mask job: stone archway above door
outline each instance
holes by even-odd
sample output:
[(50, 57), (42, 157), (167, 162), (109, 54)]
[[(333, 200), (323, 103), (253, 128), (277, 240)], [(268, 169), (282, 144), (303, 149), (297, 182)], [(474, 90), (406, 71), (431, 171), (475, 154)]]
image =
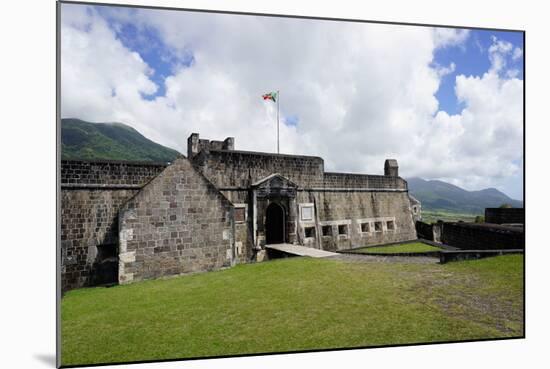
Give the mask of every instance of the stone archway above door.
[(270, 205), (275, 202), (283, 210), (283, 242), (294, 243), (296, 240), (296, 197), (297, 185), (280, 174), (275, 173), (260, 180), (252, 184), (253, 213), (254, 241), (255, 248), (258, 250), (264, 247), (267, 242), (273, 242), (273, 239), (267, 239), (267, 226), (274, 226), (266, 223), (269, 221), (267, 211)]

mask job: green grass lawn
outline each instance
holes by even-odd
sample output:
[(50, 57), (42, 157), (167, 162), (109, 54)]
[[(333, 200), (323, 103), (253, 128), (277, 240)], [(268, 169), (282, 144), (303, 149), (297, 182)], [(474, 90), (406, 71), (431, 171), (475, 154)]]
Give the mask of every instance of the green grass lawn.
[(434, 251), (440, 251), (443, 249), (436, 247), (423, 243), (419, 242), (415, 242), (413, 243), (408, 243), (395, 245), (375, 247), (367, 247), (353, 250), (354, 252), (361, 253), (384, 253), (388, 254), (403, 253), (429, 252)]
[(89, 288), (70, 291), (62, 298), (62, 364), (67, 365), (272, 352), (458, 340), (519, 336), (523, 335), (523, 278), (522, 271), (523, 255), (509, 255), (485, 259), (445, 264), (369, 263), (307, 258), (290, 258), (255, 264), (240, 265), (226, 270), (137, 283), (109, 288)]

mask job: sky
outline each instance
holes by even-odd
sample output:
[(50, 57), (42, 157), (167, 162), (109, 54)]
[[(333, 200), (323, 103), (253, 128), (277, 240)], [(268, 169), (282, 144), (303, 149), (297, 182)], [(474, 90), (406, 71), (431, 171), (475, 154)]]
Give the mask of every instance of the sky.
[(96, 122), (121, 122), (131, 126), (150, 139), (185, 154), (187, 138), (194, 131), (203, 138), (221, 140), (228, 136), (235, 137), (236, 150), (276, 152), (276, 104), (261, 98), (267, 92), (280, 90), (280, 153), (322, 156), (326, 171), (382, 174), (385, 158), (397, 158), (401, 176), (444, 180), (469, 190), (495, 187), (515, 199), (523, 200), (523, 33), (513, 32), (266, 17), (71, 4), (63, 3), (61, 14), (61, 116)]

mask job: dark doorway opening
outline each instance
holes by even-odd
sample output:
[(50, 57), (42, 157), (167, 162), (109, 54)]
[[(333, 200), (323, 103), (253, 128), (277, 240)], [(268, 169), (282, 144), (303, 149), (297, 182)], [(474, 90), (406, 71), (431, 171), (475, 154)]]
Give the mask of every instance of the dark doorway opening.
[(100, 245), (97, 245), (97, 255), (92, 266), (92, 270), (90, 271), (91, 285), (110, 285), (118, 282), (118, 269), (119, 265), (118, 254), (118, 248), (116, 244), (104, 244)]
[(266, 213), (266, 221), (265, 225), (266, 231), (266, 244), (273, 244), (284, 243), (284, 229), (285, 219), (284, 209), (280, 205), (275, 203), (271, 203), (267, 208)]

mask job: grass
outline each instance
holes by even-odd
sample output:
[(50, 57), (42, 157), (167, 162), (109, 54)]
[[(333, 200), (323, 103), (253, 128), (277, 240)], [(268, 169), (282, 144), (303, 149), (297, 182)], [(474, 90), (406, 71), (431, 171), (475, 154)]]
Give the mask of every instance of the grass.
[(422, 209), (422, 221), (426, 223), (434, 223), (440, 220), (447, 222), (456, 222), (460, 221), (469, 222), (474, 222), (476, 216), (481, 214), (470, 214), (462, 213), (440, 210), (428, 210)]
[(105, 288), (90, 288), (71, 291), (62, 298), (62, 363), (68, 365), (275, 352), (299, 350), (386, 345), (523, 336), (523, 260), (521, 255), (507, 255), (492, 258), (448, 264), (366, 263), (306, 258), (291, 258), (262, 263), (241, 265), (226, 270)]
[(440, 248), (423, 243), (419, 242), (412, 243), (407, 243), (395, 245), (375, 247), (367, 247), (353, 250), (354, 252), (361, 253), (383, 253), (387, 254), (404, 253), (417, 253), (437, 251), (441, 251), (441, 248)]

